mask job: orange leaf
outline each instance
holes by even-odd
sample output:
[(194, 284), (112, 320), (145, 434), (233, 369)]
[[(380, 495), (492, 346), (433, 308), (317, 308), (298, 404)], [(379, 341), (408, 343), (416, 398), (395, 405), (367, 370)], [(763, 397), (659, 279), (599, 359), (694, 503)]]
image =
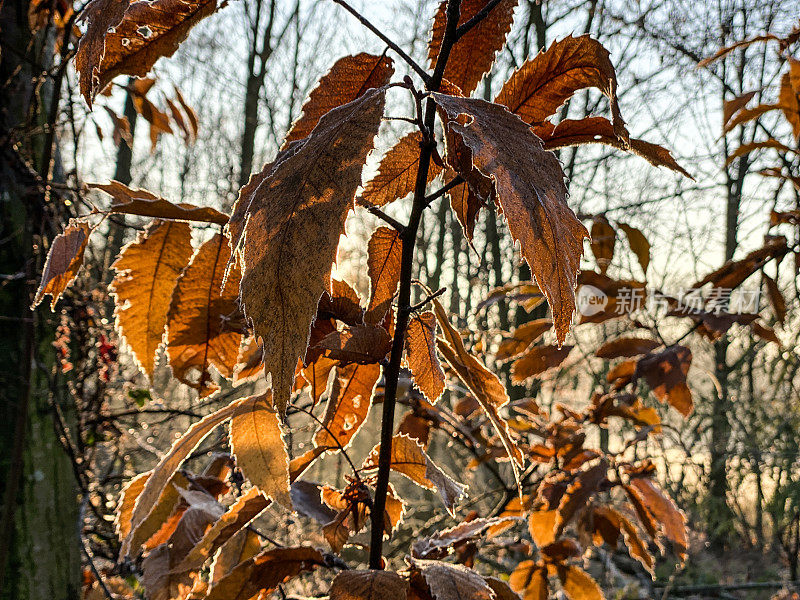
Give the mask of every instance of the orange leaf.
[(314, 437), (314, 446), (330, 449), (338, 450), (339, 446), (346, 448), (367, 418), (371, 406), (373, 390), (380, 376), (381, 368), (376, 364), (364, 365), (353, 364), (346, 366), (336, 366), (334, 380), (323, 421), (324, 427), (320, 426)]
[(237, 303), (239, 280), (239, 272), (236, 268), (224, 291), (221, 287), (227, 263), (231, 253), (226, 238), (220, 233), (202, 245), (190, 263), (177, 280), (167, 320), (167, 349), (174, 376), (181, 381), (199, 390), (202, 398), (219, 388), (210, 379), (209, 367), (213, 365), (224, 377), (231, 378), (237, 361), (243, 326)]
[(368, 258), (367, 263), (370, 282), (370, 297), (366, 314), (364, 316), (365, 322), (376, 324), (382, 320), (390, 308), (399, 283), (402, 257), (402, 236), (394, 230), (387, 227), (378, 227), (368, 242)]
[(286, 148), (289, 142), (306, 138), (318, 124), (325, 114), (336, 108), (349, 103), (359, 98), (372, 88), (379, 88), (388, 83), (394, 72), (393, 62), (389, 57), (361, 53), (356, 55), (343, 57), (336, 61), (327, 74), (321, 78), (317, 86), (312, 90), (303, 106), (302, 115), (294, 123), (286, 136), (283, 147)]
[(595, 351), (595, 355), (600, 358), (606, 359), (610, 359), (622, 357), (632, 357), (650, 352), (662, 344), (656, 340), (634, 337), (621, 337), (614, 340), (607, 341), (603, 344)]
[(580, 568), (572, 566), (558, 566), (557, 572), (565, 594), (571, 600), (605, 600), (601, 589), (595, 580), (588, 574)]
[(630, 482), (630, 487), (636, 490), (643, 504), (659, 525), (667, 539), (673, 543), (676, 551), (681, 560), (685, 561), (687, 554), (688, 542), (686, 524), (686, 517), (651, 479), (644, 477), (631, 477)]
[(406, 359), (416, 384), (430, 402), (435, 403), (444, 391), (445, 383), (445, 377), (436, 352), (436, 319), (433, 313), (428, 311), (416, 316), (412, 316), (408, 325), (406, 337)]
[(191, 230), (188, 224), (177, 222), (154, 222), (133, 242), (125, 246), (112, 266), (117, 272), (109, 288), (114, 297), (116, 306), (114, 311), (116, 326), (125, 339), (142, 371), (152, 379), (156, 354), (162, 343), (173, 291), (179, 276), (192, 255)]
[[(380, 207), (406, 196), (414, 190), (418, 167), (422, 137), (421, 133), (415, 131), (404, 136), (391, 148), (386, 153), (381, 160), (377, 173), (365, 186), (360, 199), (366, 204)], [(431, 183), (442, 171), (441, 167), (432, 162), (428, 171), (427, 182)]]
[(552, 327), (552, 320), (544, 318), (534, 320), (523, 324), (519, 326), (512, 332), (511, 337), (506, 338), (501, 342), (495, 355), (496, 360), (502, 361), (514, 358), (520, 354)]
[[(471, 94), (485, 75), (490, 71), (495, 59), (495, 54), (503, 48), (512, 24), (514, 9), (518, 0), (501, 0), (480, 23), (475, 26), (452, 47), (443, 76), (449, 83), (458, 87), (464, 96)], [(447, 23), (447, 2), (443, 1), (439, 5), (435, 16), (428, 48), (428, 56), (431, 68), (435, 66), (444, 37)], [(470, 20), (488, 4), (488, 0), (462, 0), (460, 7), (459, 27)]]
[(509, 582), (510, 587), (515, 591), (521, 594), (523, 600), (547, 600), (548, 596), (548, 587), (547, 574), (545, 568), (531, 560), (526, 560), (519, 563), (515, 569), (510, 575)]
[(83, 263), (85, 250), (92, 230), (86, 222), (77, 222), (69, 225), (52, 241), (43, 270), (39, 287), (35, 296), (33, 307), (38, 305), (48, 293), (51, 297), (51, 310), (53, 310), (60, 296), (75, 278)]
[(113, 180), (107, 184), (89, 184), (90, 188), (102, 190), (113, 197), (113, 201), (107, 212), (158, 218), (161, 219), (211, 223), (225, 225), (228, 221), (228, 216), (210, 207), (200, 207), (186, 203), (174, 204), (145, 190), (132, 189), (117, 181)]
[(523, 356), (514, 361), (512, 365), (512, 382), (516, 384), (522, 383), (533, 377), (540, 377), (549, 370), (558, 367), (568, 356), (573, 348), (573, 346), (540, 345), (532, 348)]
[(648, 384), (659, 401), (667, 402), (686, 418), (692, 412), (693, 406), (692, 395), (686, 383), (686, 379), (692, 360), (692, 354), (688, 347), (681, 346), (672, 346), (657, 354), (649, 354), (638, 360), (635, 377), (644, 376)]

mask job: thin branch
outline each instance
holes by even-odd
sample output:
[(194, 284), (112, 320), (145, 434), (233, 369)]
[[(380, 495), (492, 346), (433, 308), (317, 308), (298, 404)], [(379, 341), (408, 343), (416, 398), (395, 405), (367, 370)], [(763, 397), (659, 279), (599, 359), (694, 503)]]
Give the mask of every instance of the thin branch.
[(440, 296), (445, 293), (447, 289), (446, 287), (443, 287), (438, 290), (430, 294), (424, 299), (416, 304), (410, 306), (410, 311), (414, 312), (420, 309), (430, 302), (434, 299)]
[(427, 83), (430, 77), (426, 71), (394, 42), (384, 34), (374, 25), (356, 10), (343, 0), (331, 0), (335, 3), (341, 6), (356, 18), (368, 29), (372, 32), (391, 48), (395, 52)]
[(362, 201), (357, 203), (375, 216), (387, 223), (399, 233), (403, 233), (405, 226), (395, 219), (387, 214), (378, 207), (373, 205), (369, 205)]
[(434, 192), (425, 198), (426, 206), (430, 205), (433, 201), (448, 192), (462, 183), (464, 183), (464, 179), (460, 175), (456, 175), (453, 179), (441, 188), (435, 192)]

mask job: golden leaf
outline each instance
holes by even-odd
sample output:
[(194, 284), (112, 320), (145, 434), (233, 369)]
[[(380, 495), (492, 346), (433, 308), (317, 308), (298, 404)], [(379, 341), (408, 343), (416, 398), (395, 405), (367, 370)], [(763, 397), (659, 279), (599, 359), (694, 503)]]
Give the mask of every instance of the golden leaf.
[(399, 283), (402, 257), (402, 236), (394, 230), (387, 227), (378, 227), (372, 235), (368, 244), (368, 256), (367, 265), (370, 282), (370, 295), (367, 311), (364, 318), (367, 323), (377, 324), (382, 320), (388, 311), (394, 298)]
[(435, 403), (443, 393), (445, 386), (445, 377), (436, 350), (436, 319), (433, 313), (428, 311), (410, 318), (406, 334), (406, 360), (410, 369), (415, 383), (430, 402)]
[(328, 449), (346, 448), (367, 418), (371, 405), (373, 390), (380, 376), (381, 368), (376, 364), (364, 365), (352, 364), (345, 366), (336, 366), (333, 385), (322, 422), (324, 426), (320, 426), (314, 437), (315, 446)]
[(35, 296), (33, 307), (38, 305), (48, 293), (51, 297), (51, 310), (53, 310), (60, 296), (75, 278), (83, 263), (85, 250), (92, 230), (86, 222), (78, 222), (69, 225), (52, 241), (43, 270), (39, 287)]

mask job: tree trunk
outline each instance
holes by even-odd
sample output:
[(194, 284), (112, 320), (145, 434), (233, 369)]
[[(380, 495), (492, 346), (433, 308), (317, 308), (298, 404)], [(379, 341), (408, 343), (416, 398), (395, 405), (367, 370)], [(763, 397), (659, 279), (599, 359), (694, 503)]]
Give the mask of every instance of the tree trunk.
[(4, 320), (0, 332), (0, 417), (0, 490), (3, 504), (0, 525), (0, 598), (64, 600), (80, 598), (80, 558), (77, 509), (77, 492), (71, 464), (54, 429), (54, 408), (57, 404), (69, 416), (67, 400), (48, 384), (56, 366), (53, 346), (54, 316), (45, 308), (31, 312), (29, 308), (36, 279), (40, 271), (45, 241), (53, 238), (48, 226), (54, 219), (55, 201), (45, 202), (44, 188), (34, 169), (45, 155), (42, 142), (25, 135), (32, 125), (43, 124), (51, 98), (49, 81), (35, 91), (31, 64), (51, 65), (53, 56), (46, 50), (37, 56), (44, 40), (34, 38), (28, 28), (28, 1), (19, 1), (0, 4), (0, 26), (4, 47), (29, 50), (25, 56), (5, 50), (0, 59), (0, 137), (0, 208), (1, 214), (0, 229), (0, 272), (4, 275), (0, 291), (0, 314)]

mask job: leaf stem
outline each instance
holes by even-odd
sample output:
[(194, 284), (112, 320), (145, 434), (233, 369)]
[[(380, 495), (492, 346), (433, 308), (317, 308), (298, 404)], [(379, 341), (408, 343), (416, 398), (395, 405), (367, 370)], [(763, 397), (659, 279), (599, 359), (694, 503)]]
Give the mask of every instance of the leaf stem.
[[(416, 238), (423, 213), (427, 205), (425, 195), (428, 171), (435, 146), (435, 140), (428, 138), (422, 141), (412, 207), (408, 223), (404, 229), (397, 316), (389, 363), (384, 372), (385, 384), (377, 478), (375, 489), (374, 508), (371, 513), (371, 534), (369, 565), (370, 569), (381, 569), (384, 526), (384, 516), (391, 464), (392, 441), (397, 390), (405, 335), (411, 311), (411, 290)], [(443, 41), (432, 76), (425, 78), (427, 89), (434, 91), (439, 89), (450, 52), (456, 40), (456, 32), (460, 14), (460, 0), (450, 0), (447, 9), (447, 23)], [(428, 98), (425, 110), (424, 131), (433, 131), (436, 112), (433, 100)]]

